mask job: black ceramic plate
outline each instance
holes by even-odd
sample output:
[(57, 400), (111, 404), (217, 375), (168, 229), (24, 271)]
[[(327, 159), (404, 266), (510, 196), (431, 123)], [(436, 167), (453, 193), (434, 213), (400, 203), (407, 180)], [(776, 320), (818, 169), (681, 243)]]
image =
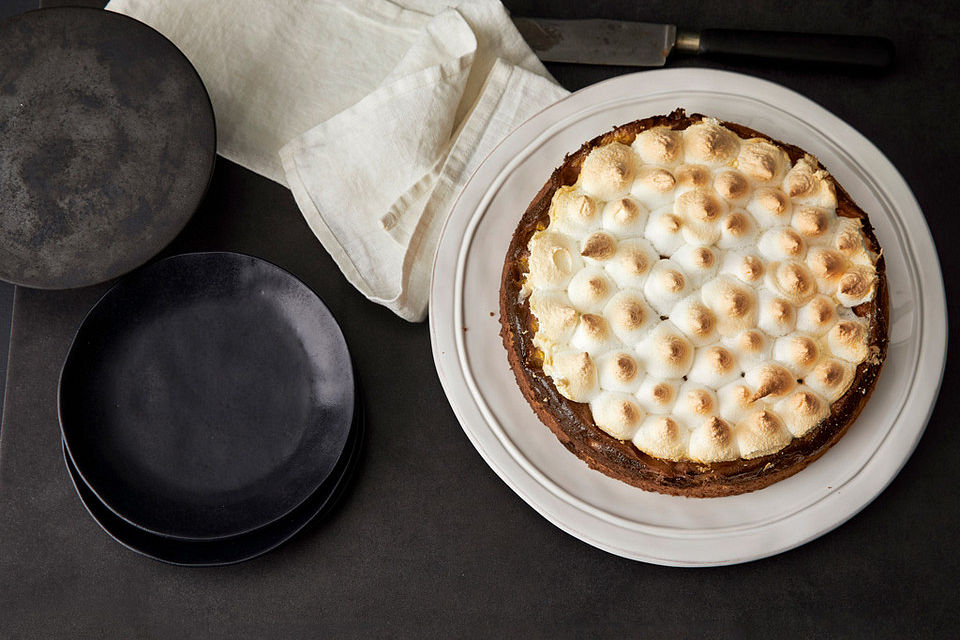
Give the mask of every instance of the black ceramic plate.
[(358, 402), (358, 413), (345, 454), (328, 480), (298, 508), (273, 523), (252, 532), (233, 537), (216, 540), (189, 541), (157, 536), (131, 525), (117, 516), (97, 500), (96, 496), (83, 482), (73, 465), (65, 445), (63, 449), (64, 460), (74, 486), (85, 508), (103, 530), (122, 545), (142, 555), (171, 564), (186, 566), (219, 566), (245, 561), (266, 553), (290, 539), (312, 521), (329, 513), (341, 498), (349, 484), (361, 453), (364, 436), (362, 409)]
[(67, 7), (35, 10), (0, 22), (0, 279), (37, 288), (70, 288), (104, 281), (138, 267), (166, 246), (188, 221), (204, 195), (214, 167), (216, 144), (214, 114), (206, 90), (190, 62), (171, 42), (150, 27), (124, 15), (91, 8)]
[(178, 255), (160, 261), (127, 276), (103, 296), (82, 323), (62, 368), (59, 391), (59, 413), (63, 438), (79, 474), (104, 505), (126, 521), (153, 533), (185, 539), (211, 539), (238, 535), (273, 522), (301, 504), (327, 479), (344, 450), (354, 411), (355, 392), (350, 358), (339, 326), (318, 297), (291, 274), (263, 260), (234, 253), (217, 252)]

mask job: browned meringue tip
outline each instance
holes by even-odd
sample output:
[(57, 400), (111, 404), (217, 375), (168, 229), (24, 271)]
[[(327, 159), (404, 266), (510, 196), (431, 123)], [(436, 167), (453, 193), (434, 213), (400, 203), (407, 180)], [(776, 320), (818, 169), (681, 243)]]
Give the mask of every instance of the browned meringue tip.
[(682, 149), (682, 133), (663, 127), (659, 127), (641, 132), (634, 141), (633, 146), (646, 160), (665, 164), (669, 164), (677, 160)]
[(749, 140), (742, 144), (737, 162), (739, 169), (744, 173), (760, 181), (768, 182), (774, 179), (778, 174), (783, 152), (777, 147), (763, 140)]
[(714, 189), (723, 197), (729, 200), (739, 200), (745, 197), (749, 191), (749, 183), (744, 175), (736, 171), (731, 170), (720, 173), (715, 179), (714, 184)]
[(590, 235), (585, 241), (580, 254), (582, 256), (600, 260), (605, 260), (613, 256), (616, 250), (616, 243), (612, 236), (602, 231), (598, 231)]
[(656, 400), (658, 404), (663, 405), (669, 404), (673, 398), (674, 392), (672, 386), (664, 383), (657, 383), (651, 391), (652, 397)]
[(798, 209), (794, 215), (793, 225), (800, 233), (808, 237), (815, 238), (819, 238), (829, 230), (829, 218), (825, 211), (818, 208), (809, 206)]
[(709, 440), (718, 445), (723, 446), (728, 445), (732, 439), (732, 430), (729, 424), (724, 420), (716, 416), (711, 416), (703, 425)]
[(723, 210), (721, 203), (715, 196), (702, 189), (696, 189), (680, 194), (675, 203), (675, 211), (683, 218), (688, 218), (702, 222), (711, 222), (717, 219)]
[(729, 350), (721, 346), (710, 346), (706, 352), (706, 356), (711, 367), (715, 372), (722, 373), (729, 373), (734, 367), (736, 362)]
[(622, 382), (629, 382), (635, 379), (639, 369), (636, 360), (628, 354), (621, 353), (616, 356), (614, 361), (615, 377)]
[(665, 193), (671, 191), (676, 187), (677, 181), (673, 174), (665, 169), (659, 168), (646, 168), (641, 171), (641, 182), (653, 190), (660, 193)]
[(847, 262), (842, 255), (836, 251), (820, 248), (815, 248), (807, 255), (807, 263), (809, 268), (816, 277), (831, 280), (840, 275), (843, 271)]
[(767, 365), (760, 373), (760, 383), (757, 389), (751, 397), (749, 401), (753, 402), (769, 396), (781, 396), (790, 390), (794, 384), (794, 380), (790, 373), (784, 367), (777, 365)]
[(678, 365), (688, 358), (690, 351), (688, 344), (679, 336), (669, 335), (662, 339), (657, 346), (657, 350), (658, 354), (664, 362), (670, 365)]
[(604, 341), (609, 335), (609, 331), (606, 320), (602, 316), (590, 313), (581, 314), (581, 323), (586, 334), (590, 337), (598, 341)]
[(616, 325), (630, 331), (641, 328), (648, 320), (647, 313), (643, 305), (637, 300), (631, 300), (621, 300), (619, 304), (615, 304), (611, 309), (611, 318)]
[(739, 142), (738, 137), (731, 131), (714, 122), (705, 121), (687, 128), (684, 134), (684, 143), (687, 155), (701, 161), (722, 163), (731, 160), (736, 153)]
[(755, 196), (756, 202), (764, 209), (775, 215), (783, 214), (787, 209), (789, 202), (785, 194), (773, 187), (762, 187), (757, 189)]
[(661, 282), (664, 289), (669, 292), (676, 293), (682, 291), (686, 284), (683, 274), (678, 271), (670, 269), (664, 269), (660, 274)]
[(676, 171), (676, 180), (679, 185), (694, 187), (702, 187), (708, 184), (710, 177), (709, 169), (699, 165), (686, 164), (679, 167)]

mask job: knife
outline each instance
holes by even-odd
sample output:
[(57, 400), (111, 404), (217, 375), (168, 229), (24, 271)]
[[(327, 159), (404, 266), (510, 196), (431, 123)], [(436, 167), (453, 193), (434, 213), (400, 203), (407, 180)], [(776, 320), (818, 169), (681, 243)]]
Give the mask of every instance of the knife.
[(675, 25), (598, 19), (580, 20), (562, 20), (514, 17), (513, 21), (524, 38), (543, 61), (632, 66), (663, 66), (672, 50), (711, 57), (731, 57), (754, 58), (881, 69), (891, 66), (894, 58), (893, 42), (881, 37), (724, 29), (707, 29), (698, 33), (679, 30)]

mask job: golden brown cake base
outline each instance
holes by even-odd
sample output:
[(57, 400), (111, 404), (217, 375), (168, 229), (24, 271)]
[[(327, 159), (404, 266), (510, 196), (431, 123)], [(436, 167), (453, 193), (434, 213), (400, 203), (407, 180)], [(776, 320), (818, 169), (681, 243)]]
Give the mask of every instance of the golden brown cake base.
[[(565, 447), (596, 470), (641, 489), (691, 497), (717, 497), (756, 491), (794, 474), (821, 456), (842, 437), (870, 398), (886, 354), (888, 330), (888, 298), (883, 256), (868, 217), (835, 180), (838, 216), (861, 219), (867, 247), (880, 255), (876, 265), (878, 284), (873, 300), (853, 308), (855, 315), (868, 321), (871, 355), (857, 367), (854, 380), (848, 391), (831, 405), (831, 414), (801, 438), (797, 438), (778, 452), (757, 458), (707, 464), (659, 459), (643, 453), (630, 442), (617, 440), (596, 426), (588, 404), (574, 402), (562, 396), (542, 368), (542, 356), (533, 344), (536, 319), (531, 315), (527, 301), (521, 297), (530, 237), (548, 225), (551, 199), (558, 188), (576, 183), (583, 159), (593, 148), (616, 141), (630, 145), (640, 131), (662, 125), (679, 131), (701, 121), (704, 116), (676, 111), (668, 116), (657, 116), (625, 124), (584, 144), (577, 152), (567, 156), (529, 205), (512, 238), (504, 263), (500, 295), (501, 337), (520, 390), (541, 421), (549, 427)], [(801, 148), (781, 142), (736, 123), (721, 123), (743, 138), (762, 138), (782, 147), (793, 163), (807, 154)]]

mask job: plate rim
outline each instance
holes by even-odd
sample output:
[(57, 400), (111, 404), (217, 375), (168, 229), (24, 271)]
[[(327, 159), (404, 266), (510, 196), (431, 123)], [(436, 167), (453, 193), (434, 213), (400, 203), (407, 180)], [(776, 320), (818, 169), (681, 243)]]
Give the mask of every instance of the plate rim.
[(154, 269), (165, 263), (185, 258), (216, 255), (248, 259), (265, 264), (302, 286), (329, 314), (338, 332), (347, 357), (347, 374), (351, 382), (350, 390), (352, 395), (353, 413), (352, 421), (337, 460), (341, 459), (347, 448), (354, 420), (364, 412), (358, 404), (360, 393), (352, 356), (339, 322), (324, 301), (316, 292), (293, 273), (269, 260), (244, 252), (224, 250), (206, 251), (192, 251), (170, 255), (150, 262), (132, 271), (126, 276), (120, 278), (105, 291), (87, 311), (75, 330), (58, 374), (56, 405), (59, 431), (64, 448), (83, 483), (111, 513), (126, 523), (150, 534), (175, 540), (188, 541), (207, 541), (222, 540), (250, 533), (271, 525), (304, 505), (336, 470), (337, 462), (332, 466), (326, 477), (289, 509), (273, 518), (241, 531), (205, 536), (182, 535), (154, 530), (129, 518), (111, 505), (89, 481), (75, 461), (64, 426), (63, 400), (62, 396), (64, 375), (76, 345), (89, 319), (110, 296), (127, 281), (128, 276), (138, 275)]
[[(335, 481), (328, 489), (323, 484), (300, 505), (284, 515), (298, 518), (284, 528), (278, 527), (281, 523), (275, 521), (257, 529), (231, 537), (211, 540), (186, 540), (172, 539), (162, 536), (153, 536), (170, 543), (197, 543), (229, 544), (239, 538), (254, 535), (263, 535), (264, 528), (275, 526), (277, 530), (274, 535), (257, 548), (225, 560), (190, 562), (176, 560), (144, 550), (131, 542), (120, 537), (97, 517), (81, 494), (80, 482), (90, 491), (96, 500), (96, 495), (88, 485), (71, 470), (76, 468), (62, 439), (61, 446), (65, 471), (77, 497), (83, 508), (100, 529), (121, 546), (137, 554), (165, 564), (187, 567), (209, 567), (228, 566), (254, 559), (276, 549), (291, 540), (313, 522), (327, 515), (339, 504), (356, 475), (364, 448), (366, 435), (365, 415), (359, 394), (356, 400), (355, 421), (350, 429), (349, 450), (345, 450), (339, 474), (336, 478), (327, 478)], [(119, 517), (119, 526), (130, 526), (148, 535), (152, 534), (129, 524)], [(313, 498), (317, 498), (317, 504), (312, 506), (305, 504)], [(107, 506), (100, 502), (110, 516), (116, 516)], [(321, 492), (328, 494), (321, 499)]]
[[(578, 112), (587, 110), (602, 111), (601, 106), (617, 103), (616, 99), (591, 99), (618, 85), (624, 89), (620, 95), (629, 95), (631, 100), (654, 95), (659, 91), (638, 89), (634, 84), (655, 85), (655, 78), (671, 77), (678, 83), (686, 79), (688, 86), (707, 75), (719, 80), (752, 85), (755, 90), (768, 90), (801, 102), (806, 110), (813, 110), (819, 123), (823, 118), (834, 128), (839, 127), (846, 136), (852, 135), (866, 144), (858, 155), (872, 155), (894, 179), (894, 184), (882, 184), (884, 194), (892, 204), (907, 199), (924, 224), (922, 229), (905, 238), (912, 251), (917, 242), (933, 245), (931, 234), (917, 202), (902, 176), (876, 146), (851, 126), (813, 101), (783, 86), (751, 76), (725, 71), (689, 68), (648, 71), (619, 76), (585, 88), (548, 107), (523, 124), (498, 144), (473, 175), (461, 192), (444, 225), (438, 245), (431, 285), (430, 318), (432, 350), (445, 393), (471, 443), (506, 484), (553, 524), (594, 546), (622, 556), (654, 563), (678, 566), (710, 566), (743, 562), (779, 553), (795, 547), (826, 533), (855, 515), (885, 489), (909, 458), (920, 438), (934, 408), (945, 364), (946, 328), (946, 309), (941, 270), (935, 249), (928, 264), (918, 263), (916, 268), (932, 267), (938, 278), (931, 286), (935, 291), (924, 290), (921, 295), (933, 296), (933, 307), (941, 307), (942, 313), (934, 315), (926, 314), (923, 319), (932, 323), (927, 339), (942, 337), (943, 342), (935, 388), (914, 439), (879, 488), (864, 499), (859, 497), (855, 506), (844, 509), (845, 515), (829, 523), (808, 537), (758, 553), (729, 555), (709, 561), (689, 561), (681, 557), (658, 557), (619, 547), (577, 528), (562, 520), (550, 506), (538, 502), (543, 496), (532, 496), (518, 486), (518, 481), (499, 463), (500, 451), (487, 451), (480, 439), (480, 434), (471, 432), (474, 427), (482, 431), (492, 429), (489, 425), (467, 425), (464, 407), (457, 406), (459, 401), (473, 404), (471, 410), (477, 409), (477, 399), (470, 394), (470, 399), (457, 397), (463, 390), (460, 358), (444, 350), (458, 351), (462, 338), (457, 331), (456, 319), (449, 328), (441, 318), (439, 301), (449, 296), (449, 289), (440, 290), (439, 264), (445, 247), (444, 242), (451, 223), (457, 216), (467, 219), (465, 227), (472, 230), (477, 214), (467, 211), (472, 205), (485, 199), (495, 188), (494, 183), (479, 185), (475, 184), (478, 175), (488, 170), (492, 158), (499, 164), (491, 177), (499, 178), (511, 160), (502, 161), (496, 156), (500, 150), (521, 131), (526, 140), (522, 150), (526, 150), (564, 119), (572, 119)], [(464, 257), (458, 248), (450, 261), (458, 266), (453, 286), (460, 291), (459, 266)], [(917, 353), (918, 362), (928, 347), (921, 335)], [(441, 334), (451, 328), (456, 334), (451, 341)], [(458, 239), (448, 244), (465, 245), (470, 241)], [(463, 312), (455, 301), (452, 316)], [(588, 103), (586, 107), (575, 109), (577, 101)], [(678, 93), (678, 88), (658, 92)], [(886, 435), (876, 451), (881, 451)], [(464, 198), (469, 195), (470, 200), (466, 207)], [(923, 273), (910, 273), (919, 279)], [(537, 120), (547, 121), (534, 127)], [(448, 303), (443, 308), (445, 313), (450, 309)], [(909, 396), (903, 403), (904, 408), (910, 400)], [(800, 118), (805, 125), (809, 118)], [(449, 278), (442, 279), (449, 285)], [(869, 459), (864, 468), (871, 464)], [(636, 82), (642, 76), (642, 83)], [(942, 326), (942, 332), (935, 331)]]

